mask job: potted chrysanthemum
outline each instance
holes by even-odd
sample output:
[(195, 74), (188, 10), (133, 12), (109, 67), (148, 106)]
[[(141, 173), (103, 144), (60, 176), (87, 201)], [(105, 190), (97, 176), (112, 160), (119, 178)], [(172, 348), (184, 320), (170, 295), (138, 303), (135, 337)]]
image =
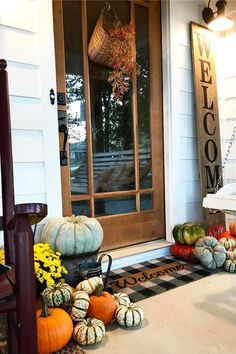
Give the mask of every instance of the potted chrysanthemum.
[[(42, 292), (45, 288), (54, 284), (60, 280), (67, 272), (66, 268), (62, 265), (61, 260), (61, 256), (60, 252), (54, 252), (47, 243), (38, 243), (34, 245), (34, 263), (36, 282), (36, 289), (38, 293)], [(3, 264), (5, 263), (5, 256), (4, 249), (0, 249), (0, 263)]]
[(47, 287), (51, 286), (57, 282), (62, 278), (64, 274), (68, 274), (66, 268), (62, 265), (60, 257), (61, 256), (60, 252), (54, 252), (47, 243), (38, 243), (34, 245), (34, 264), (36, 280), (36, 285), (41, 291)]

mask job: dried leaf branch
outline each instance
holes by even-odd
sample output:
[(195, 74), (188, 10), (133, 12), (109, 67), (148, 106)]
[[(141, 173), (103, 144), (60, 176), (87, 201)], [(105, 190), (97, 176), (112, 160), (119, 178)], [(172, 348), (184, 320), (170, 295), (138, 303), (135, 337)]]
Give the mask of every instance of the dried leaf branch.
[(118, 100), (122, 100), (124, 94), (128, 91), (129, 87), (129, 81), (133, 79), (135, 75), (138, 75), (140, 71), (139, 66), (136, 62), (135, 34), (134, 26), (130, 24), (128, 25), (121, 25), (116, 28), (109, 31), (108, 34), (112, 40), (112, 44), (110, 48), (111, 64), (113, 70), (109, 76), (108, 81), (112, 86), (112, 93), (114, 97)]

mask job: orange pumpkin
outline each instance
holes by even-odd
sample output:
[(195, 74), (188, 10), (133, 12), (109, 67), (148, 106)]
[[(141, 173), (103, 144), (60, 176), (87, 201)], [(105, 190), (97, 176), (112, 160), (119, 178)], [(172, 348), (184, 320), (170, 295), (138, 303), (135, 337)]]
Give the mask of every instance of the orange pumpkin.
[(96, 319), (100, 320), (105, 324), (109, 324), (115, 316), (115, 312), (117, 307), (116, 303), (113, 297), (109, 292), (103, 291), (103, 285), (99, 284), (96, 289), (94, 293), (90, 295), (90, 302), (86, 317), (96, 318)]
[(43, 301), (42, 310), (38, 309), (36, 313), (37, 319), (37, 325), (38, 347), (38, 354), (50, 354), (61, 349), (67, 344), (71, 337), (73, 332), (73, 323), (68, 313), (63, 310), (59, 308), (52, 308), (48, 309), (45, 299), (43, 297)]
[(236, 222), (233, 222), (229, 224), (229, 229), (232, 235), (235, 236), (236, 236)]
[(73, 295), (77, 290), (76, 288), (72, 287), (71, 286), (72, 292)]

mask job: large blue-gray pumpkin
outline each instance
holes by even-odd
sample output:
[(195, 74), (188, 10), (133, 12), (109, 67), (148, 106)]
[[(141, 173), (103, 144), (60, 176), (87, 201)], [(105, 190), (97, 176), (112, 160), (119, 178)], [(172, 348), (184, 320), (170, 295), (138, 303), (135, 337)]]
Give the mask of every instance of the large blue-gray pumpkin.
[(100, 224), (96, 219), (83, 216), (76, 216), (72, 215), (71, 217), (58, 217), (50, 219), (45, 225), (42, 232), (41, 238), (41, 242), (49, 244), (51, 248), (55, 251), (59, 251), (62, 255), (67, 256), (73, 256), (97, 251), (100, 247), (102, 243), (103, 239), (103, 230)]
[(224, 263), (226, 259), (226, 250), (224, 246), (215, 238), (210, 236), (207, 236), (200, 239), (196, 242), (195, 249), (195, 256), (204, 267), (208, 269), (213, 270), (219, 267), (223, 266)]

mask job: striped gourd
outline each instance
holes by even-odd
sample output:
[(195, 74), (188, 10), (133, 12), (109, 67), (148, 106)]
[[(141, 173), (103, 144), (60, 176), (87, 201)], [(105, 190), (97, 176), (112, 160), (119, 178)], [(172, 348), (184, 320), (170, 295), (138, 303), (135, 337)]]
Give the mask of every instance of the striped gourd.
[(102, 340), (105, 335), (105, 326), (103, 322), (102, 321), (95, 318), (89, 318), (81, 320), (75, 325), (73, 335), (74, 340), (78, 342), (81, 345), (86, 345), (98, 343)]
[(144, 312), (142, 308), (138, 305), (134, 303), (130, 303), (130, 304), (126, 306), (122, 305), (118, 306), (115, 316), (117, 321), (119, 325), (126, 327), (131, 327), (139, 325), (142, 321), (144, 317)]
[(226, 259), (229, 260), (236, 260), (236, 250), (235, 249), (232, 251), (228, 251), (230, 250), (226, 251)]
[(71, 314), (70, 312), (71, 318), (75, 321), (79, 321), (79, 320), (84, 318), (86, 315), (89, 305), (89, 296), (86, 292), (82, 291), (76, 291), (73, 295), (73, 304), (71, 310)]
[(232, 239), (225, 237), (223, 239), (222, 237), (219, 241), (225, 248), (226, 250), (233, 251), (234, 247), (235, 249), (236, 243), (233, 239)]
[(129, 297), (126, 293), (118, 292), (119, 293), (114, 293), (113, 296), (117, 305), (120, 306), (118, 305), (123, 305), (127, 306), (130, 302), (130, 298)]
[(53, 285), (46, 288), (42, 293), (46, 298), (47, 304), (50, 307), (58, 307), (63, 304), (71, 300), (72, 296), (72, 289), (69, 284), (63, 283), (58, 283)]
[(236, 260), (232, 260), (228, 259), (224, 264), (224, 269), (229, 272), (231, 273), (235, 273), (236, 271)]
[(84, 291), (88, 294), (92, 294), (95, 290), (98, 284), (104, 285), (103, 284), (103, 279), (97, 276), (96, 277), (92, 277), (81, 282), (76, 286), (76, 290), (79, 290)]

